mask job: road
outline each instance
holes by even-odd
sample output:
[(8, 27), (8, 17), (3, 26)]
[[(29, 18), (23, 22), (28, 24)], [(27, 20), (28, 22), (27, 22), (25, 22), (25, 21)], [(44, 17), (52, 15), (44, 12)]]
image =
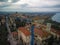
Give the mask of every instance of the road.
[(6, 23), (7, 29), (9, 33), (9, 39), (8, 37), (9, 40), (11, 45), (17, 45), (17, 41), (15, 41), (10, 30), (8, 22), (9, 22), (7, 15), (6, 18)]

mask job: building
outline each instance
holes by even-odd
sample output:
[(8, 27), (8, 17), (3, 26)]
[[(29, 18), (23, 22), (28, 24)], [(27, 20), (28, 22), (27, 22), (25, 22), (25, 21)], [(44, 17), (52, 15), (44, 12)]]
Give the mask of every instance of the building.
[(12, 31), (12, 35), (15, 40), (18, 40), (18, 32), (14, 31), (13, 33)]
[(30, 38), (31, 34), (30, 36), (30, 31), (28, 30), (24, 27), (19, 27), (18, 30), (18, 39), (20, 40), (21, 37), (22, 39), (24, 44), (29, 45), (30, 43)]
[(60, 37), (60, 30), (57, 30), (51, 27), (51, 24), (43, 25), (40, 24), (40, 27), (44, 30), (50, 33), (55, 37), (57, 37), (58, 40)]
[(37, 44), (37, 45), (41, 45), (45, 43), (46, 45), (47, 43), (46, 44), (44, 40), (48, 39), (49, 37), (50, 39), (50, 33), (47, 32), (43, 30), (35, 28), (34, 31), (35, 36), (37, 41), (36, 40)]
[(52, 28), (51, 29), (50, 31), (52, 35), (53, 34), (55, 38), (56, 36), (59, 41), (60, 36), (60, 30), (56, 30)]

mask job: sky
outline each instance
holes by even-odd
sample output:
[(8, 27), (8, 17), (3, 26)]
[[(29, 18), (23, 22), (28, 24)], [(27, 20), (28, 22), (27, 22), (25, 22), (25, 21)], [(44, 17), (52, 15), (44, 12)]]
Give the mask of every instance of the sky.
[(26, 12), (60, 12), (60, 0), (0, 0), (0, 11), (4, 11), (8, 12), (9, 11), (13, 11)]

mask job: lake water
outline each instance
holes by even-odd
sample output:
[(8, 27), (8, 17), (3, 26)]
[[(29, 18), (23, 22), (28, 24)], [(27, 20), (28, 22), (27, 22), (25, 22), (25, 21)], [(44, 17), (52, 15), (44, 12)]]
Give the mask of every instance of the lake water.
[(60, 13), (56, 13), (52, 18), (52, 20), (60, 23)]

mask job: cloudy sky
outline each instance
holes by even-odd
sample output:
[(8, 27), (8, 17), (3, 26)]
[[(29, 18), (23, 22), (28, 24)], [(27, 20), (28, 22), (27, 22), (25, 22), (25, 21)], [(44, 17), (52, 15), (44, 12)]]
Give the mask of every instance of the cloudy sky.
[(60, 12), (60, 0), (0, 0), (0, 11), (14, 11), (27, 12)]

